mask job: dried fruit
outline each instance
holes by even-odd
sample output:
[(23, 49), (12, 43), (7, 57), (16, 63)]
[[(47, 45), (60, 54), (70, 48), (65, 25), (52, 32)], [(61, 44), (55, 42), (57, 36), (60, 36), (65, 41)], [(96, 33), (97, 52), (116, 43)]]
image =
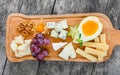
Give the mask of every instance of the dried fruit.
[(44, 22), (40, 21), (41, 22), (37, 24), (35, 28), (36, 31), (41, 33), (42, 32), (44, 31), (44, 25), (45, 27)]

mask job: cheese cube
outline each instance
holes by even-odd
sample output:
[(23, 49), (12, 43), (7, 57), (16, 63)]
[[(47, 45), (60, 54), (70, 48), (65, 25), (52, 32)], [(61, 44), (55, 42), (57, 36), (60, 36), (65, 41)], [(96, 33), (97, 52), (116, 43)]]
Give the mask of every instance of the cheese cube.
[(68, 28), (67, 21), (65, 20), (63, 20), (59, 22), (58, 25), (59, 25), (64, 29)]
[(66, 30), (62, 30), (59, 35), (58, 37), (64, 40), (65, 40), (68, 32)]
[(55, 28), (55, 24), (56, 26), (55, 22), (47, 22), (47, 28), (51, 29)]
[(53, 31), (52, 29), (51, 34), (50, 36), (56, 38), (58, 37), (58, 31), (57, 33), (54, 29)]
[(57, 23), (56, 22), (55, 30), (58, 32), (62, 31), (63, 29), (62, 25), (61, 25)]

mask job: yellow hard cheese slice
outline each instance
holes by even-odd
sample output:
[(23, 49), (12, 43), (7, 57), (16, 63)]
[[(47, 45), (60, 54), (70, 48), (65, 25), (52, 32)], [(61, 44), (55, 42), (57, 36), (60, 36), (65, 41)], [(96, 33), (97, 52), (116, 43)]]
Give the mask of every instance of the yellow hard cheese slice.
[(106, 53), (103, 52), (96, 49), (91, 48), (87, 47), (85, 48), (85, 52), (91, 54), (99, 56), (104, 56), (102, 57), (106, 56)]
[(76, 53), (77, 53), (83, 57), (93, 62), (97, 61), (97, 58), (89, 54), (78, 48), (76, 49)]
[(92, 47), (97, 48), (104, 50), (110, 49), (108, 48), (110, 47), (106, 44), (101, 43), (89, 42), (84, 42), (83, 45), (84, 46)]

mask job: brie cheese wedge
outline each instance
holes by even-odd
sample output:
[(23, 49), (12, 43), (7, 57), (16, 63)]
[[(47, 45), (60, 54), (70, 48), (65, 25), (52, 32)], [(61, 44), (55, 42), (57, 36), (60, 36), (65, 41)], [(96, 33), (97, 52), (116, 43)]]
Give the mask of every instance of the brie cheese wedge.
[(76, 53), (73, 46), (71, 42), (69, 44), (65, 46), (61, 53), (59, 55), (60, 57), (66, 60), (68, 60), (69, 57), (73, 59), (76, 58)]
[(52, 43), (52, 46), (55, 51), (59, 50), (61, 48), (68, 43), (66, 42), (60, 42), (58, 43)]

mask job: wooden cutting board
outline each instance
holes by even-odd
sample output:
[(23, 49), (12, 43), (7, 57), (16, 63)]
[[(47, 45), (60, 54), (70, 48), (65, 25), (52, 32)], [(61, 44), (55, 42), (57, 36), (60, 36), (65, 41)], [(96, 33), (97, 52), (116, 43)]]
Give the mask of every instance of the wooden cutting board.
[[(107, 37), (107, 43), (109, 46), (110, 47), (108, 51), (108, 54), (105, 58), (104, 56), (104, 60), (100, 61), (96, 61), (98, 62), (102, 62), (105, 61), (110, 58), (111, 55), (113, 50), (114, 46), (119, 45), (120, 45), (120, 40), (119, 35), (120, 37), (120, 32), (119, 30), (115, 30), (112, 25), (111, 22), (107, 16), (103, 14), (99, 13), (87, 13), (77, 14), (73, 14), (57, 15), (31, 15), (29, 16), (17, 13), (13, 13), (9, 15), (7, 19), (6, 28), (6, 53), (9, 60), (9, 61), (14, 62), (20, 62), (26, 60), (35, 60), (31, 55), (22, 57), (20, 58), (16, 58), (13, 51), (11, 50), (10, 45), (11, 41), (15, 38), (14, 37), (19, 35), (19, 34), (16, 30), (16, 28), (20, 22), (26, 20), (36, 22), (40, 21), (40, 18), (44, 18), (43, 19), (45, 23), (48, 22), (52, 21), (57, 22), (61, 20), (66, 19), (68, 23), (68, 25), (74, 25), (79, 24), (82, 19), (88, 16), (97, 16), (103, 24), (103, 32), (106, 33)], [(57, 61), (66, 61), (62, 59), (58, 56), (58, 55), (62, 49), (55, 52), (50, 44), (47, 48), (48, 48), (49, 54), (44, 60)], [(67, 61), (80, 62), (92, 62), (82, 57), (77, 54), (77, 58), (75, 59), (70, 59)], [(68, 37), (66, 41), (70, 42), (72, 40), (69, 38)], [(56, 39), (51, 38), (52, 40), (56, 40), (51, 42), (54, 42), (59, 41)], [(35, 37), (33, 36), (29, 38)], [(29, 39), (28, 37), (27, 39)]]

